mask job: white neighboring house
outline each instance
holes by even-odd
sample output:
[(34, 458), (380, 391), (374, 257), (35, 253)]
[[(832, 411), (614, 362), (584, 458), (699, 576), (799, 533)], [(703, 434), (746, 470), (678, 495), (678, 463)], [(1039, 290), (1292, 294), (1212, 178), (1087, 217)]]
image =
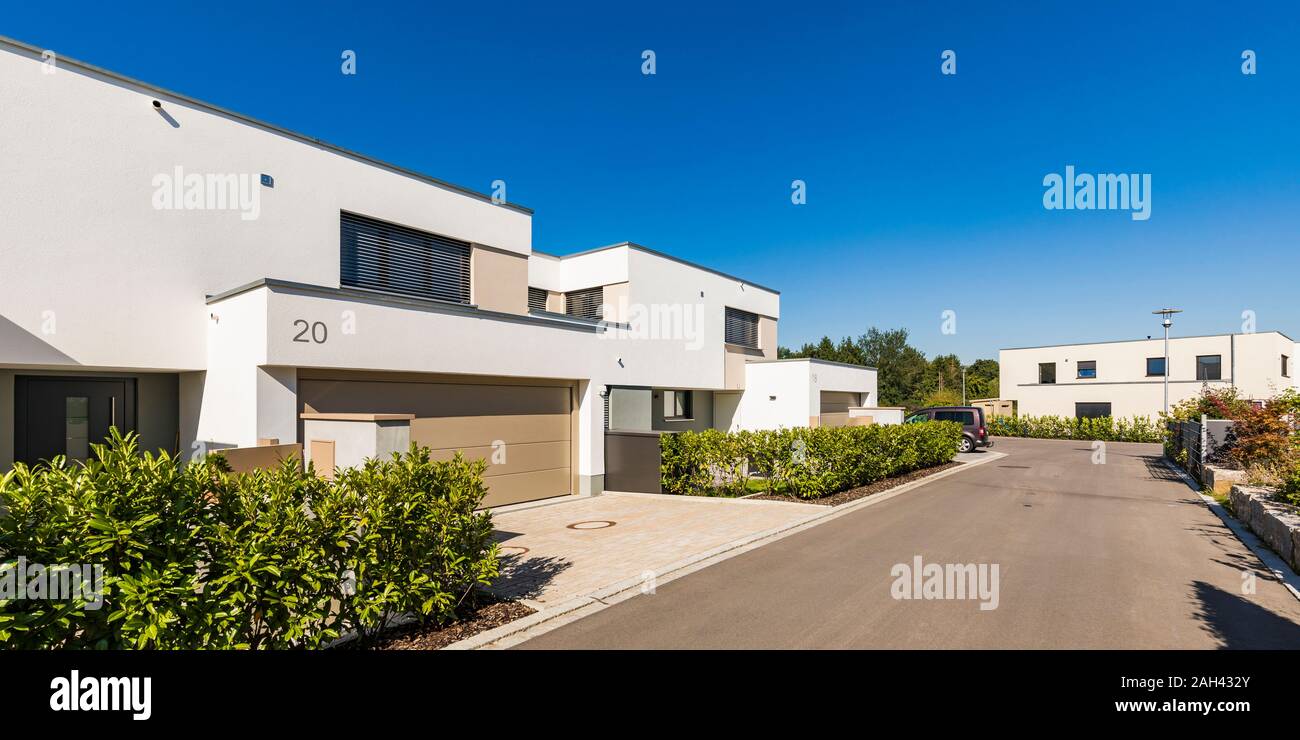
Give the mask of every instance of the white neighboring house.
[[(1164, 339), (1159, 338), (1007, 349), (1000, 350), (1001, 399), (1017, 401), (1019, 415), (1155, 417), (1164, 409)], [(1296, 387), (1295, 367), (1296, 343), (1280, 331), (1169, 338), (1169, 405), (1198, 395), (1204, 387), (1235, 386), (1244, 399), (1264, 400), (1285, 389)]]
[[(775, 379), (761, 369), (763, 403), (749, 404), (755, 368), (817, 367), (817, 363), (775, 363), (780, 296), (772, 289), (627, 242), (561, 258), (532, 250), (532, 211), (63, 57), (44, 64), (41, 49), (0, 38), (0, 201), (4, 207), (3, 288), (0, 292), (0, 470), (62, 454), (82, 460), (111, 427), (138, 432), (143, 447), (200, 455), (218, 449), (255, 453), (294, 445), (326, 472), (420, 442), (445, 457), (457, 450), (488, 460), (489, 505), (603, 490), (606, 427), (651, 431), (842, 423), (840, 406), (875, 403), (876, 370), (844, 367)], [(784, 416), (757, 411), (771, 398), (802, 401)]]

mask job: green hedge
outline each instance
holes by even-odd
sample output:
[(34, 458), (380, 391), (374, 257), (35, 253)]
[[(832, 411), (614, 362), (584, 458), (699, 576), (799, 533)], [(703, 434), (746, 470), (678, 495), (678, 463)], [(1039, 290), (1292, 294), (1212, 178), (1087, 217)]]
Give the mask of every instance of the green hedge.
[(881, 425), (727, 433), (715, 430), (661, 435), (661, 485), (666, 494), (738, 496), (747, 490), (747, 472), (767, 478), (770, 490), (783, 491), (802, 498), (817, 498), (915, 470), (948, 462), (954, 457), (961, 437), (961, 426), (952, 422), (928, 422), (899, 425)]
[(475, 511), (485, 494), (482, 461), (432, 461), (426, 448), (340, 472), (335, 481), (326, 481), (290, 462), (276, 470), (234, 475), (219, 454), (190, 464), (167, 454), (139, 454), (135, 439), (115, 436), (109, 445), (95, 445), (95, 459), (82, 465), (18, 467), (0, 478), (0, 567), (11, 567), (22, 556), (28, 564), (102, 564), (104, 602), (95, 611), (74, 600), (0, 599), (0, 645), (21, 648), (315, 648), (350, 631), (367, 640), (393, 615), (411, 613), (428, 622), (446, 622), (476, 585), (488, 585), (499, 572), (489, 513)]
[(1107, 417), (1081, 419), (1058, 416), (997, 416), (989, 419), (987, 425), (989, 434), (996, 436), (1060, 439), (1136, 442), (1161, 442), (1164, 438), (1163, 430), (1157, 422), (1148, 417), (1117, 418)]

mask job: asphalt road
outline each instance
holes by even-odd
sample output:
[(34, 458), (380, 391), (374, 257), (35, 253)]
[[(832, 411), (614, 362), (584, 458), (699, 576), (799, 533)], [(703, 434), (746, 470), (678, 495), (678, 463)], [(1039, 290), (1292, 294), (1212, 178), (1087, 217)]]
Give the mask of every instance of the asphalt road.
[[(1091, 444), (1083, 442), (1001, 439), (994, 448), (1009, 455), (729, 559), (523, 643), (519, 648), (1300, 648), (1300, 603), (1265, 571), (1259, 561), (1184, 484), (1160, 464), (1157, 445), (1109, 443), (1104, 464), (1094, 464)], [(998, 566), (997, 607), (981, 611), (992, 599), (894, 599), (896, 564), (913, 565), (916, 555), (926, 564), (981, 564)]]

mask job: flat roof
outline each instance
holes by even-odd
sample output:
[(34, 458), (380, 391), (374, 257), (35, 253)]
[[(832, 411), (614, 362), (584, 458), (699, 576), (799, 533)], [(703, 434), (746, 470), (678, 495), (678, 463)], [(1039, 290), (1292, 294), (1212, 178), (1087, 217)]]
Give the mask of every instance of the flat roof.
[(824, 365), (837, 366), (858, 369), (865, 369), (878, 371), (877, 367), (835, 361), (831, 361), (817, 358), (803, 357), (797, 358), (782, 358), (755, 360), (748, 361), (747, 364), (762, 364), (792, 362), (810, 362)]
[[(1092, 342), (1079, 342), (1021, 347), (1001, 348), (998, 351), (1008, 351), (1094, 345), (1155, 341), (1163, 341), (1163, 336), (1152, 336), (1147, 338), (1123, 340), (1112, 340)], [(1207, 338), (1242, 336), (1250, 336), (1260, 334), (1276, 334), (1290, 341), (1295, 341), (1283, 332), (1272, 330), (1247, 333), (1229, 333), (1205, 335), (1171, 336), (1170, 341)]]
[[(55, 52), (56, 56), (56, 65), (77, 68), (164, 96), (293, 139), (320, 147), (329, 151), (446, 189), (481, 200), (494, 202), (490, 195), (452, 183), (397, 165), (312, 137), (179, 93), (144, 82)], [(0, 44), (14, 47), (39, 56), (46, 50), (0, 34)], [(532, 209), (514, 203), (502, 202), (497, 204), (529, 215), (533, 213)]]
[(698, 263), (683, 259), (667, 253), (632, 242), (622, 242), (593, 248), (565, 255), (558, 255), (533, 248), (532, 254), (561, 261), (624, 247), (632, 249), (698, 269), (772, 293), (780, 296), (780, 291), (734, 275), (720, 271)]

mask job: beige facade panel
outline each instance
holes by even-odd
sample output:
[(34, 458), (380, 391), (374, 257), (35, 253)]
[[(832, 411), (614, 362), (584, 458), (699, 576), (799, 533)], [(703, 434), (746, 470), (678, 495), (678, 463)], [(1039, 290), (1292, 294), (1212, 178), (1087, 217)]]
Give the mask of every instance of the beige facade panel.
[(225, 457), (233, 472), (244, 473), (259, 469), (278, 469), (286, 459), (296, 459), (300, 465), (303, 458), (302, 446), (298, 444), (277, 444), (243, 448), (232, 448), (212, 451)]
[(758, 325), (759, 331), (759, 345), (764, 359), (776, 359), (777, 355), (778, 342), (777, 331), (777, 320), (773, 318), (765, 316), (760, 316)]
[(842, 412), (823, 412), (820, 417), (820, 426), (825, 427), (841, 427), (850, 425), (850, 418), (847, 411)]
[(740, 347), (733, 345), (724, 345), (724, 385), (726, 390), (743, 390), (745, 386), (745, 365), (750, 361), (765, 359), (764, 351)]
[(336, 469), (335, 461), (336, 445), (334, 440), (310, 440), (309, 452), (313, 467), (317, 475), (328, 480), (334, 480)]
[(471, 253), (471, 302), (483, 309), (518, 314), (527, 314), (528, 272), (528, 257), (520, 254), (492, 249), (475, 244)]

